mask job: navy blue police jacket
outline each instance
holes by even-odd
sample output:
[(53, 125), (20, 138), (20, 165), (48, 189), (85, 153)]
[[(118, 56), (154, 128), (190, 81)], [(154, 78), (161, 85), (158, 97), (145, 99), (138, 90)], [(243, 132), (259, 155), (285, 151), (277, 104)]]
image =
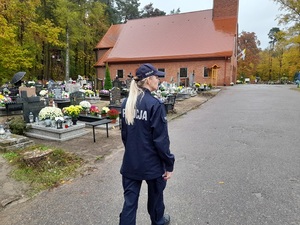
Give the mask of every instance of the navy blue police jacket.
[(170, 153), (170, 142), (168, 133), (167, 120), (164, 104), (158, 99), (152, 96), (150, 90), (146, 89), (144, 91), (144, 96), (140, 96), (137, 101), (137, 108), (133, 125), (126, 124), (125, 119), (125, 107), (127, 99), (123, 101), (121, 109), (122, 115), (121, 133), (122, 139), (125, 149), (122, 166), (120, 171), (122, 175), (128, 178), (136, 180), (148, 180), (155, 179), (162, 176), (167, 171), (172, 173), (173, 170), (175, 159), (174, 155)]

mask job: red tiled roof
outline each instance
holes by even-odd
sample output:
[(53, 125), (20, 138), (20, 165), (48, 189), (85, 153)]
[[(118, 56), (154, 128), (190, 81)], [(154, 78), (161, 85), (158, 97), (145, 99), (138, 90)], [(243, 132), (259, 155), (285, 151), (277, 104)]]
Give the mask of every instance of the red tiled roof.
[(237, 30), (237, 18), (230, 18), (213, 20), (212, 17), (213, 10), (203, 10), (194, 12), (178, 14), (142, 19), (130, 20), (120, 28), (112, 27), (96, 47), (112, 46), (108, 41), (109, 37), (116, 37), (119, 35), (115, 44), (107, 59), (108, 62), (116, 62), (137, 61), (154, 60), (191, 58), (218, 57), (231, 56), (235, 45), (234, 40)]
[(107, 50), (103, 55), (94, 65), (95, 66), (105, 66), (105, 63), (112, 49), (113, 48), (111, 48)]
[(117, 40), (122, 29), (125, 24), (119, 24), (115, 25), (112, 25), (108, 30), (105, 35), (96, 46), (95, 49), (108, 48), (110, 48), (114, 46)]

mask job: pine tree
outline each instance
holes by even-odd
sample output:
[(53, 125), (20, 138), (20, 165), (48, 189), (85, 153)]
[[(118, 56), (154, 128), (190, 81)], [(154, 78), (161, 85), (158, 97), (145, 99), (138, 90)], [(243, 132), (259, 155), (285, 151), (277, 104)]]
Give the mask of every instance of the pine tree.
[(109, 68), (107, 62), (106, 65), (106, 70), (105, 74), (104, 89), (106, 90), (110, 90), (112, 87), (112, 82), (111, 80)]

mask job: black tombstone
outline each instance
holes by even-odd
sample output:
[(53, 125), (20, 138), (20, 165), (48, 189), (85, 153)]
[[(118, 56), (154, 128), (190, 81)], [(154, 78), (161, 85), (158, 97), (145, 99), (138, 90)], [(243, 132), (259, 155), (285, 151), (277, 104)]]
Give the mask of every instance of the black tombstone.
[(121, 102), (121, 92), (120, 88), (116, 87), (113, 87), (110, 92), (110, 105), (115, 105), (119, 106)]
[(115, 79), (112, 83), (114, 88), (115, 87), (116, 87), (120, 89), (122, 88), (122, 83), (119, 79)]
[(21, 91), (21, 96), (19, 100), (18, 101), (23, 103), (23, 117), (26, 122), (29, 123), (29, 115), (31, 111), (35, 119), (38, 115), (41, 109), (45, 107), (44, 102), (40, 100), (40, 98), (39, 96), (33, 97), (27, 97), (27, 92), (25, 91)]
[(42, 89), (43, 89), (43, 85), (39, 83), (38, 83), (35, 85), (36, 89), (36, 95), (38, 96), (41, 94), (39, 94)]
[(70, 100), (70, 104), (73, 105), (79, 105), (80, 102), (84, 100), (85, 100), (85, 93), (80, 91), (78, 91), (71, 93), (69, 96)]

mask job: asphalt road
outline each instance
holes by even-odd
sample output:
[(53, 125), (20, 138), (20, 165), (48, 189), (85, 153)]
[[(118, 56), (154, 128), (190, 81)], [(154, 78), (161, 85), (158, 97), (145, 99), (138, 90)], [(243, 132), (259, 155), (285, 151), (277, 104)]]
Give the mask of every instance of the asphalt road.
[[(176, 157), (176, 163), (173, 177), (169, 180), (165, 194), (166, 212), (171, 215), (171, 225), (259, 225), (263, 224), (278, 225), (300, 225), (300, 149), (299, 145), (300, 117), (299, 91), (291, 90), (291, 86), (245, 85), (229, 87), (223, 90), (215, 97), (198, 108), (170, 122), (169, 127), (172, 151)], [(119, 213), (123, 202), (121, 182), (121, 177), (119, 173), (123, 150), (118, 150), (88, 176), (82, 177), (53, 190), (44, 192), (32, 200), (8, 208), (0, 213), (0, 224), (11, 225), (90, 225), (117, 225)], [(147, 190), (144, 183), (141, 193), (137, 221), (137, 225), (146, 225), (151, 223), (146, 211)]]

